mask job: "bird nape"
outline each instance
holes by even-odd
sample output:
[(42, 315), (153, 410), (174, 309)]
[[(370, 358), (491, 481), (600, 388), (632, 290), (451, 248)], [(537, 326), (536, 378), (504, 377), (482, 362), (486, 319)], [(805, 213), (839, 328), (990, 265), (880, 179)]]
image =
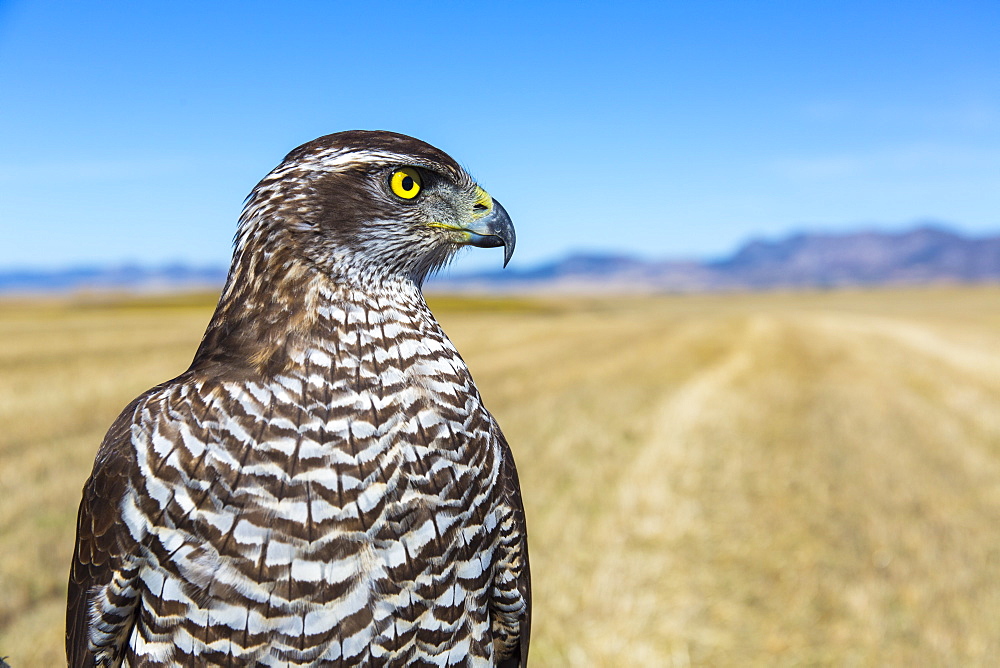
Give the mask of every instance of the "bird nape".
[(110, 426), (83, 492), (69, 586), (66, 645), (71, 666), (250, 665), (524, 665), (527, 657), (531, 603), (525, 521), (514, 461), (498, 424), (485, 407), (464, 362), (429, 310), (420, 291), (422, 282), (464, 246), (504, 247), (505, 266), (514, 248), (514, 231), (507, 213), (447, 154), (414, 138), (387, 132), (350, 131), (326, 136), (296, 148), (252, 190), (240, 219), (230, 273), (218, 304), (189, 370), (137, 397)]

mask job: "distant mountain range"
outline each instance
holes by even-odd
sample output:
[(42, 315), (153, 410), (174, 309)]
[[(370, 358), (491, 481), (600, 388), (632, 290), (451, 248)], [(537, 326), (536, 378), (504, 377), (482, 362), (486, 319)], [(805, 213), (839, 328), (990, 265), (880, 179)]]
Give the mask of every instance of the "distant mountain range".
[(153, 268), (130, 265), (111, 267), (81, 267), (58, 270), (17, 270), (7, 271), (0, 269), (0, 293), (54, 293), (80, 291), (161, 291), (190, 290), (203, 288), (218, 289), (224, 284), (229, 268), (217, 267), (193, 267), (181, 264), (174, 264), (163, 267)]
[(434, 286), (444, 289), (481, 290), (521, 290), (544, 289), (615, 292), (624, 291), (666, 291), (675, 292), (823, 288), (858, 286), (1000, 282), (1000, 235), (976, 238), (964, 236), (939, 226), (924, 226), (898, 233), (870, 231), (839, 234), (803, 233), (776, 240), (750, 240), (730, 256), (715, 261), (649, 261), (618, 255), (576, 255), (529, 270), (489, 272), (443, 278)]
[[(868, 231), (840, 234), (801, 233), (778, 240), (751, 240), (729, 257), (713, 261), (651, 261), (616, 255), (574, 255), (530, 269), (495, 271), (442, 276), (432, 279), (428, 287), (433, 290), (500, 291), (565, 290), (576, 291), (660, 291), (683, 292), (922, 284), (1000, 282), (1000, 235), (976, 238), (964, 236), (939, 226), (924, 226), (898, 233)], [(112, 268), (82, 268), (60, 271), (0, 271), (0, 293), (33, 293), (79, 291), (136, 291), (220, 288), (226, 277), (225, 267), (194, 268), (182, 264), (154, 269), (131, 266)]]

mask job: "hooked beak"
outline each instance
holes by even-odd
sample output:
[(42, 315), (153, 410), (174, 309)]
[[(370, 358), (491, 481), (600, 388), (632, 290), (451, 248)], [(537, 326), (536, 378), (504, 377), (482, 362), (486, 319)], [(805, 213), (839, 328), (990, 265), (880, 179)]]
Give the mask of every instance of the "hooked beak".
[(504, 268), (508, 264), (513, 254), (516, 240), (515, 232), (510, 217), (502, 206), (495, 199), (489, 198), (488, 212), (461, 228), (468, 234), (467, 244), (478, 247), (488, 248), (504, 246)]

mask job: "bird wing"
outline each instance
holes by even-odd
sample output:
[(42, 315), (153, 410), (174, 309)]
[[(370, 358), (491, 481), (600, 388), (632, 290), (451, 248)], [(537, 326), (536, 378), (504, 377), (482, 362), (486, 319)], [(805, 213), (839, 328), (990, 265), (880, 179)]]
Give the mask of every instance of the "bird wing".
[(501, 493), (499, 530), (500, 534), (495, 566), (491, 606), (491, 615), (493, 619), (494, 638), (499, 639), (502, 650), (497, 658), (497, 667), (502, 668), (526, 667), (529, 646), (531, 613), (530, 573), (525, 518), (519, 482), (511, 450), (495, 419), (492, 428), (501, 447), (502, 459), (499, 475)]
[[(122, 500), (128, 489), (130, 476), (135, 467), (134, 451), (131, 446), (131, 427), (136, 409), (147, 395), (143, 395), (132, 402), (113, 423), (100, 447), (92, 474), (85, 486), (78, 516), (76, 545), (69, 578), (66, 637), (67, 658), (69, 666), (119, 665), (125, 645), (135, 621), (137, 568), (137, 545), (122, 520)], [(97, 653), (89, 646), (92, 639), (98, 641)]]

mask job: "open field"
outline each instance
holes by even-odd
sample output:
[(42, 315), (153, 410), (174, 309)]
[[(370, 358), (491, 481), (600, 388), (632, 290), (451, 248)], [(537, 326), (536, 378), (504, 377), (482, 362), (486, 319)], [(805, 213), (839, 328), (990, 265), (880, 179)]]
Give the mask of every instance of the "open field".
[[(533, 665), (744, 665), (951, 666), (1000, 665), (1000, 287), (715, 296), (485, 300), (440, 297), (431, 303), (464, 357), (515, 450), (528, 512), (535, 599)], [(103, 432), (131, 397), (187, 367), (215, 298), (185, 297), (120, 301), (4, 302), (0, 306), (0, 650), (12, 666), (56, 666), (61, 661), (65, 586), (79, 495)]]

